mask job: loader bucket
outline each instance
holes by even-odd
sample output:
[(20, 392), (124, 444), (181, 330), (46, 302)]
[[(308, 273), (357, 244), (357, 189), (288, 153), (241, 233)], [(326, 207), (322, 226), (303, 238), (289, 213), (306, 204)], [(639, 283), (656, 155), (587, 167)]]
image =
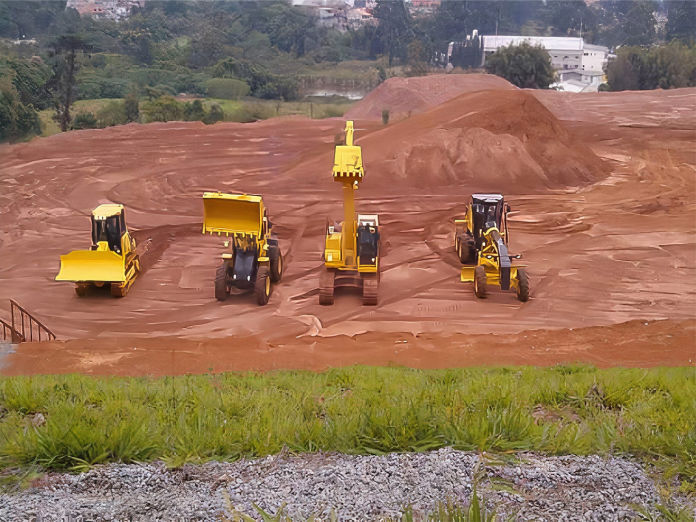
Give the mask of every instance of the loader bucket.
[(60, 270), (56, 278), (57, 281), (89, 282), (122, 282), (126, 281), (124, 258), (117, 254), (111, 251), (84, 251), (83, 250), (70, 252), (69, 254), (61, 256), (61, 263)]
[(207, 193), (203, 195), (204, 211), (203, 233), (234, 234), (238, 233), (260, 235), (263, 216), (262, 202), (260, 196), (233, 195), (214, 193)]

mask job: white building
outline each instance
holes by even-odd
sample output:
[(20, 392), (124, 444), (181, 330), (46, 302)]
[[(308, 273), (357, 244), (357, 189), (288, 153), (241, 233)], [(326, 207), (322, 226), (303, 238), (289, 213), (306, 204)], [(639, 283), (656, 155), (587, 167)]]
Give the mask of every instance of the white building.
[(545, 48), (550, 55), (553, 68), (558, 71), (571, 70), (602, 71), (607, 62), (609, 52), (608, 48), (584, 43), (584, 39), (577, 37), (547, 37), (525, 36), (483, 36), (483, 65), (487, 56), (495, 52), (502, 47), (524, 43)]

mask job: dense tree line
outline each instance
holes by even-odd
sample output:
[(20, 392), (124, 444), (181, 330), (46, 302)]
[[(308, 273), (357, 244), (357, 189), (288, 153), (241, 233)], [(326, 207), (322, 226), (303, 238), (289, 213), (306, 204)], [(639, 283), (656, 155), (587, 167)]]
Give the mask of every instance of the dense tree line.
[[(686, 72), (696, 37), (696, 2), (689, 0), (599, 0), (588, 5), (584, 0), (531, 0), (519, 3), (500, 0), (443, 0), (439, 8), (429, 16), (411, 16), (403, 0), (378, 0), (374, 13), (377, 22), (343, 33), (321, 26), (313, 13), (280, 0), (242, 2), (165, 0), (147, 3), (124, 22), (82, 17), (73, 9), (65, 9), (65, 1), (37, 0), (30, 2), (0, 0), (0, 39), (36, 39), (37, 45), (0, 44), (0, 139), (14, 139), (37, 131), (36, 110), (54, 107), (61, 129), (73, 126), (70, 106), (75, 99), (126, 98), (129, 94), (154, 98), (182, 93), (234, 97), (245, 96), (291, 100), (299, 96), (296, 72), (315, 64), (330, 64), (349, 59), (373, 59), (384, 56), (389, 66), (404, 65), (406, 74), (424, 74), (435, 52), (444, 50), (450, 41), (462, 40), (476, 28), (482, 34), (566, 35), (583, 37), (586, 41), (621, 48), (609, 76), (611, 88), (644, 88), (693, 84)], [(524, 83), (518, 67), (512, 72), (500, 69), (506, 58), (502, 56), (490, 68)], [(676, 40), (682, 42), (659, 50), (648, 49), (652, 44)], [(668, 15), (664, 27), (656, 23), (655, 13), (659, 11)], [(524, 66), (532, 66), (537, 57), (523, 49), (531, 61)], [(536, 78), (532, 83), (543, 85), (547, 80)], [(388, 75), (381, 68), (380, 79)]]

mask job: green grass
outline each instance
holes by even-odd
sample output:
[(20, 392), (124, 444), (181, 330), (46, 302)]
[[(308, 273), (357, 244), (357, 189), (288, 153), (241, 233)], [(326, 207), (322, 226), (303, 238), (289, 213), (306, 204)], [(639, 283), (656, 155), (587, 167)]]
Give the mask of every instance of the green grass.
[[(354, 102), (348, 101), (297, 101), (289, 102), (248, 98), (241, 100), (230, 100), (203, 98), (204, 107), (209, 110), (211, 104), (216, 103), (222, 107), (225, 115), (225, 121), (238, 122), (243, 122), (268, 119), (273, 117), (282, 116), (299, 115), (319, 119), (330, 117), (340, 117), (351, 107)], [(91, 112), (95, 114), (101, 109), (115, 100), (111, 99), (77, 100), (70, 112), (74, 116), (82, 112)], [(45, 137), (60, 133), (59, 125), (52, 119), (55, 112), (52, 108), (38, 112), (42, 127), (41, 136)]]
[[(262, 374), (224, 374), (158, 378), (95, 378), (84, 376), (41, 376), (0, 378), (0, 468), (79, 470), (96, 463), (145, 461), (159, 458), (172, 465), (216, 459), (227, 460), (276, 454), (285, 448), (292, 452), (335, 451), (353, 454), (379, 454), (387, 452), (422, 451), (448, 446), (458, 449), (507, 453), (526, 449), (549, 454), (610, 454), (635, 456), (655, 465), (666, 478), (679, 480), (685, 493), (693, 493), (696, 469), (696, 368), (598, 370), (590, 367), (561, 366), (556, 368), (464, 369), (423, 371), (399, 368), (354, 367), (318, 373), (290, 371)], [(44, 415), (46, 424), (36, 426), (36, 413)]]

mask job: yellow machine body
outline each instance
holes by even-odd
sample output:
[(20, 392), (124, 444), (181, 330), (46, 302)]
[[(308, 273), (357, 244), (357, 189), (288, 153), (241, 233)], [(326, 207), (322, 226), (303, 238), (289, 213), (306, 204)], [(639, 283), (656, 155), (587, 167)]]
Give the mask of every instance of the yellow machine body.
[(503, 290), (515, 290), (519, 300), (526, 301), (529, 297), (529, 280), (523, 265), (518, 264), (514, 261), (522, 256), (508, 254), (508, 237), (507, 214), (510, 210), (509, 205), (505, 204), (503, 196), (499, 194), (474, 194), (463, 219), (455, 219), (454, 243), (458, 256), (462, 262), (460, 273), (460, 281), (469, 283), (473, 282), (475, 295), (479, 297), (485, 297), (487, 285), (497, 286)]
[[(217, 192), (206, 192), (203, 196), (204, 211), (203, 230), (204, 234), (231, 236), (235, 246), (245, 249), (255, 243), (258, 250), (258, 262), (269, 262), (267, 255), (268, 249), (268, 221), (265, 215), (265, 209), (261, 195), (229, 194)], [(232, 259), (232, 254), (228, 252), (222, 254), (223, 259)], [(225, 246), (229, 247), (230, 243), (226, 242)]]
[[(117, 204), (103, 204), (94, 209), (91, 216), (92, 226), (92, 245), (90, 250), (77, 250), (61, 256), (60, 269), (55, 280), (75, 282), (77, 295), (84, 295), (88, 286), (103, 286), (111, 283), (113, 296), (125, 295), (140, 271), (140, 265), (136, 250), (136, 243), (125, 226), (124, 206)], [(106, 237), (107, 232), (110, 237)]]
[[(353, 144), (354, 128), (352, 121), (347, 121), (345, 129), (345, 144), (335, 146), (334, 163), (332, 170), (333, 179), (342, 185), (344, 205), (344, 218), (341, 224), (340, 231), (331, 226), (328, 227), (325, 243), (324, 255), (325, 267), (345, 271), (356, 271), (360, 273), (378, 273), (379, 258), (363, 260), (357, 254), (357, 237), (356, 232), (359, 222), (356, 218), (354, 193), (364, 178), (364, 171), (361, 147)], [(373, 219), (374, 227), (378, 226), (378, 220), (375, 215), (365, 216)]]

